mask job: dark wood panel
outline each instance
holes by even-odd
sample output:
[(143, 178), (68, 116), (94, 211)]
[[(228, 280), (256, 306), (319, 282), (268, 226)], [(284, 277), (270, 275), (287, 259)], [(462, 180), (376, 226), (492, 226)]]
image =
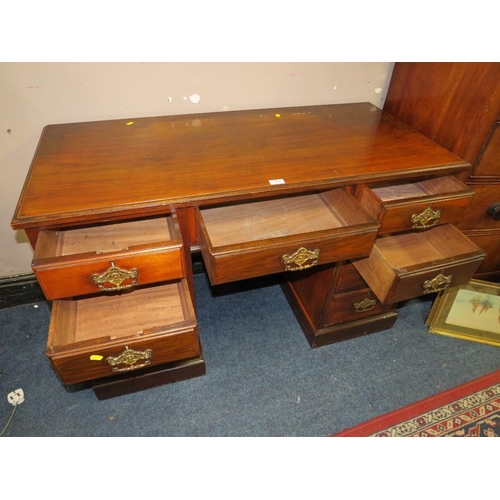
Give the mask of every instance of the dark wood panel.
[(500, 181), (499, 183), (483, 184), (471, 184), (471, 187), (474, 191), (474, 196), (471, 203), (461, 220), (457, 225), (460, 229), (491, 229), (500, 230)]
[(500, 116), (500, 63), (495, 62), (481, 63), (420, 62), (416, 63), (401, 63), (395, 64), (385, 104), (384, 110), (400, 119), (425, 135), (474, 165), (493, 123)]
[(473, 177), (479, 177), (483, 176), (488, 177), (500, 177), (500, 123), (496, 122), (492, 128), (490, 136), (487, 139), (484, 148), (481, 152), (480, 158), (474, 168), (473, 173)]

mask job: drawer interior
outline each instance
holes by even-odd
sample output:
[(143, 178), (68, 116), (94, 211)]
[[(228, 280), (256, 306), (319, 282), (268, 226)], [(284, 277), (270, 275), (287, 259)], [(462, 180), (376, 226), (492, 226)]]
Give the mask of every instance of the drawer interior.
[[(336, 190), (328, 193), (297, 196), (231, 205), (200, 210), (206, 231), (209, 236), (212, 247), (235, 246), (286, 237), (290, 237), (324, 232), (333, 230), (358, 223), (366, 223), (366, 216), (359, 216), (358, 205), (349, 206), (348, 199), (349, 195), (342, 190)], [(337, 198), (342, 198), (342, 204), (336, 205)], [(339, 207), (345, 210), (341, 214)]]
[(124, 250), (139, 245), (152, 244), (175, 240), (176, 236), (170, 216), (164, 217), (105, 224), (88, 227), (53, 230), (46, 230), (41, 232), (37, 243), (36, 252), (38, 258), (58, 257), (92, 252), (97, 253), (104, 253)]
[(394, 303), (438, 290), (446, 286), (455, 286), (467, 282), (472, 276), (484, 258), (484, 252), (452, 225), (448, 225), (437, 226), (424, 232), (416, 232), (378, 238), (369, 257), (353, 261), (354, 266), (362, 276), (380, 301), (387, 304)]
[(476, 252), (478, 247), (469, 240), (460, 232), (451, 225), (447, 225), (431, 229), (425, 232), (415, 232), (403, 234), (396, 236), (382, 236), (377, 239), (376, 247), (378, 251), (391, 266), (392, 268), (399, 269), (407, 268), (424, 265), (437, 261), (445, 261), (449, 259), (454, 259), (458, 256)]
[(424, 197), (455, 195), (470, 190), (460, 181), (452, 176), (446, 176), (437, 178), (423, 180), (418, 182), (394, 185), (394, 186), (375, 187), (371, 189), (372, 193), (384, 203), (416, 199)]
[(97, 339), (106, 340), (118, 340), (128, 337), (132, 338), (147, 333), (152, 333), (156, 330), (161, 331), (189, 322), (196, 323), (193, 307), (187, 298), (189, 294), (184, 279), (176, 283), (140, 288), (131, 292), (111, 295), (102, 295), (77, 299), (70, 299), (58, 300), (53, 303), (49, 340), (50, 347), (57, 350), (66, 347), (71, 347), (77, 344), (93, 342)]

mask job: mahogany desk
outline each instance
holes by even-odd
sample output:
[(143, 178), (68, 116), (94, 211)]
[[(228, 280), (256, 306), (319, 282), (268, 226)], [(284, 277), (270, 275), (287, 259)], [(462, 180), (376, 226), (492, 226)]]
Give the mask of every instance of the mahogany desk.
[(46, 351), (64, 384), (91, 383), (99, 400), (206, 373), (198, 332), (191, 254), (201, 252), (212, 285), (277, 273), (287, 276), (283, 288), (311, 348), (390, 328), (397, 317), (397, 302), (469, 281), (485, 254), (455, 227), (474, 194), (465, 184), (470, 164), (369, 103), (255, 110), (50, 125), (45, 126), (12, 221), (12, 228), (25, 230), (34, 249), (33, 269), (48, 300), (54, 301)]

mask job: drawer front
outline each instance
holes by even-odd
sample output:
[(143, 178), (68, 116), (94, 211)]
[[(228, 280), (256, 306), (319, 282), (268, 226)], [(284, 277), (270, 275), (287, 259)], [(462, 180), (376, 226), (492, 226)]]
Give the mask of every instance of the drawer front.
[(494, 176), (500, 177), (500, 122), (494, 123), (491, 134), (487, 140), (479, 159), (473, 171), (473, 177)]
[(354, 265), (380, 301), (386, 304), (394, 303), (430, 293), (434, 293), (448, 287), (460, 285), (467, 282), (474, 274), (484, 259), (485, 253), (451, 224), (430, 229), (424, 233), (410, 233), (379, 238), (368, 258), (352, 261)]
[(470, 205), (466, 211), (462, 219), (457, 225), (460, 229), (500, 229), (500, 183), (494, 184), (476, 185), (470, 186), (474, 189), (475, 195)]
[(139, 342), (130, 342), (125, 345), (107, 348), (103, 347), (72, 355), (54, 355), (48, 356), (60, 377), (66, 384), (72, 384), (139, 370), (174, 361), (189, 359), (198, 355), (197, 342), (198, 338), (196, 329), (191, 329), (166, 335), (158, 339)]
[(52, 300), (67, 297), (128, 289), (137, 286), (179, 278), (183, 276), (182, 255), (181, 248), (175, 248), (167, 247), (133, 252), (129, 255), (122, 253), (115, 255), (108, 255), (104, 258), (89, 257), (77, 263), (66, 263), (59, 265), (42, 265), (34, 264), (33, 268), (47, 299)]
[(300, 271), (318, 265), (341, 261), (359, 256), (368, 255), (377, 235), (378, 225), (360, 207), (354, 198), (344, 190), (339, 189), (319, 195), (310, 195), (201, 210), (197, 211), (198, 239), (209, 277), (212, 284), (222, 283), (287, 271)]
[[(47, 299), (51, 300), (74, 296), (117, 291), (147, 284), (182, 278), (185, 274), (183, 256), (182, 240), (173, 224), (164, 223), (163, 232), (159, 229), (154, 236), (147, 231), (152, 227), (149, 222), (135, 224), (121, 223), (118, 228), (106, 226), (110, 233), (104, 234), (103, 228), (94, 228), (56, 231), (44, 230), (40, 232), (32, 263), (32, 267)], [(119, 249), (114, 251), (110, 250), (118, 239), (113, 236), (112, 231), (126, 231), (133, 227), (135, 233), (128, 238), (119, 234), (124, 240), (115, 244)], [(105, 250), (101, 251), (99, 236), (102, 236), (102, 246)], [(93, 234), (88, 239), (86, 234)], [(155, 224), (161, 224), (158, 220)]]
[(391, 304), (382, 304), (373, 293), (372, 291), (368, 289), (337, 295), (332, 298), (325, 322), (328, 325), (338, 324), (357, 320), (383, 313), (391, 310)]
[(437, 225), (441, 225), (459, 221), (472, 199), (474, 193), (470, 188), (454, 177), (449, 176), (440, 178), (411, 183), (374, 188), (363, 187), (360, 196), (360, 203), (367, 212), (380, 223), (379, 235), (414, 230), (424, 230)]
[(47, 344), (47, 355), (63, 381), (70, 384), (116, 375), (174, 361), (190, 359), (200, 354), (200, 347), (195, 316), (186, 280), (180, 282), (147, 287), (112, 297), (106, 295), (76, 299), (54, 300)]
[(390, 292), (384, 301), (389, 302), (397, 302), (423, 295), (440, 291), (450, 287), (461, 285), (467, 283), (474, 275), (482, 261), (482, 258), (465, 261), (459, 261), (452, 264), (434, 268), (430, 270), (426, 270), (416, 273), (402, 273), (398, 275)]

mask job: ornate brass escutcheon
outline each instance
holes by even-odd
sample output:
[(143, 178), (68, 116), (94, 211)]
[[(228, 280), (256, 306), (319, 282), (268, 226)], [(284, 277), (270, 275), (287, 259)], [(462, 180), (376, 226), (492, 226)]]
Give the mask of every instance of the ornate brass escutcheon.
[(438, 224), (440, 218), (441, 212), (440, 210), (433, 210), (430, 206), (419, 214), (415, 214), (411, 216), (412, 229), (424, 229), (432, 227)]
[[(147, 349), (143, 352), (130, 349), (126, 346), (122, 354), (116, 357), (109, 357), (105, 359), (111, 367), (112, 365), (112, 371), (116, 373), (117, 372), (122, 372), (129, 371), (144, 367), (151, 363), (150, 359), (151, 359), (153, 352), (151, 349)], [(141, 359), (146, 361), (138, 365), (135, 365), (136, 362)], [(122, 368), (117, 367), (121, 364), (129, 365)]]
[(357, 303), (354, 303), (354, 307), (355, 313), (358, 313), (368, 311), (374, 308), (377, 302), (376, 300), (373, 300), (366, 298), (362, 301)]
[[(92, 279), (99, 289), (105, 291), (115, 291), (130, 288), (137, 285), (138, 271), (137, 269), (126, 270), (115, 266), (115, 262), (111, 262), (111, 266), (102, 275), (96, 274), (92, 274)], [(132, 280), (131, 283), (122, 286), (122, 283), (128, 279)], [(106, 286), (106, 283), (110, 284), (112, 286)]]
[[(282, 256), (282, 260), (285, 265), (285, 271), (295, 271), (307, 269), (317, 264), (320, 252), (320, 250), (318, 249), (311, 251), (303, 247), (297, 249), (293, 254), (289, 255), (285, 254)], [(312, 261), (308, 263), (308, 261)]]
[(446, 289), (451, 283), (452, 279), (452, 275), (446, 276), (440, 272), (435, 278), (428, 280), (424, 281), (423, 286), (424, 294), (437, 292)]

